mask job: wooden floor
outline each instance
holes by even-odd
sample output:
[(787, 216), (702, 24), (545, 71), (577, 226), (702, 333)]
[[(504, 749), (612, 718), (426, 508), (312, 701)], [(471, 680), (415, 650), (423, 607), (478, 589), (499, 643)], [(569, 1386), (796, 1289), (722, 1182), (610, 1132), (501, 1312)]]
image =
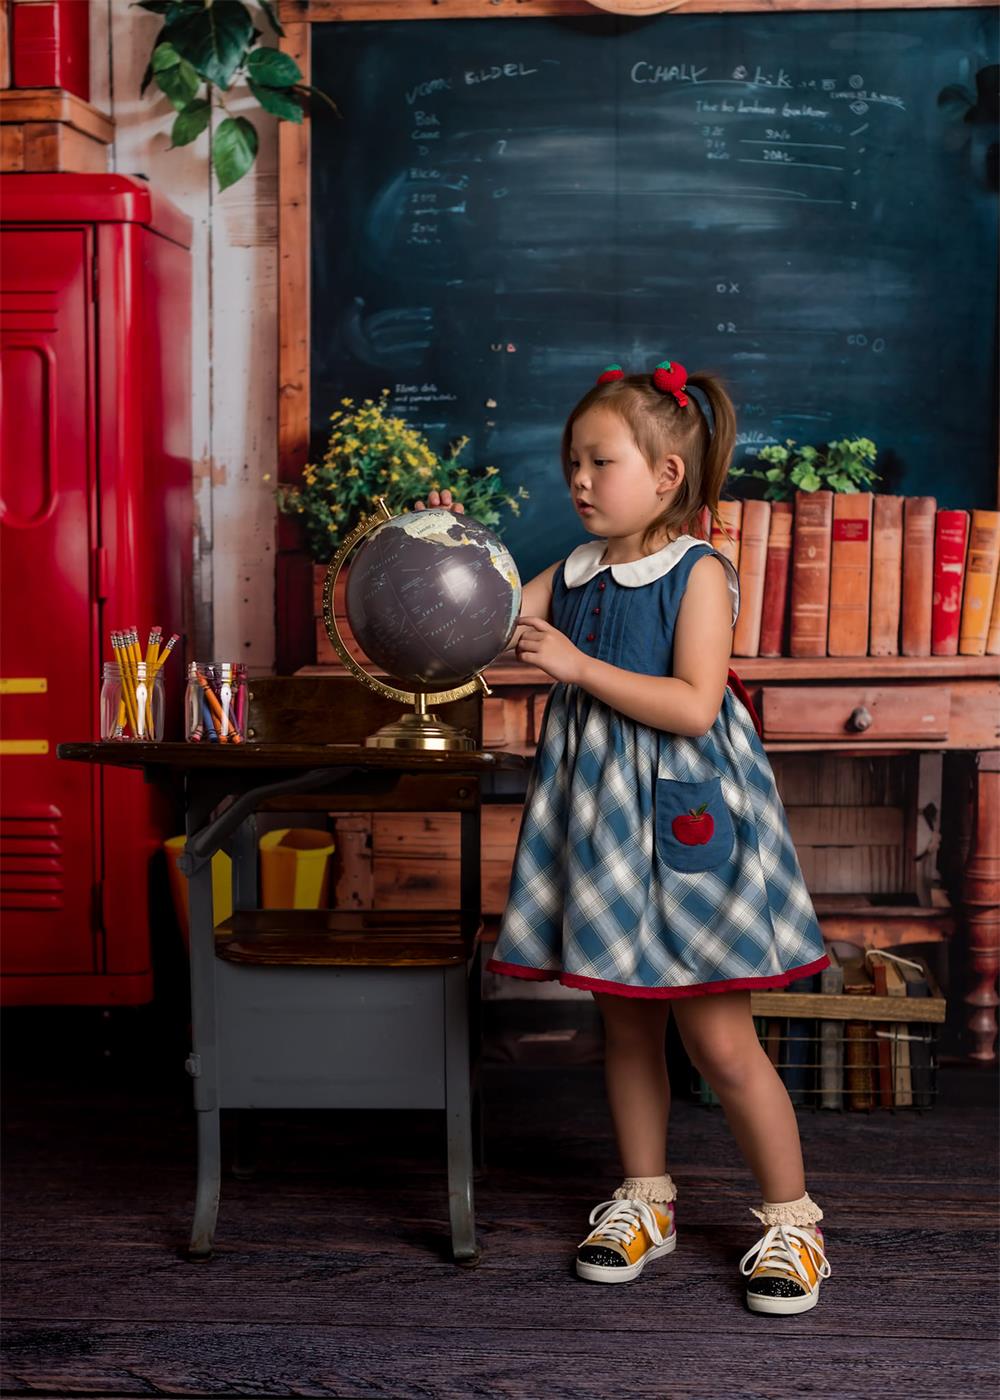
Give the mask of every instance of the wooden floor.
[(803, 1113), (801, 1123), (811, 1193), (823, 1206), (833, 1272), (815, 1312), (789, 1320), (753, 1316), (744, 1307), (737, 1260), (756, 1238), (755, 1191), (717, 1109), (675, 1103), (671, 1165), (679, 1186), (677, 1251), (631, 1285), (608, 1289), (575, 1280), (572, 1247), (586, 1230), (586, 1213), (618, 1183), (597, 1064), (492, 1063), (488, 1068), (490, 1171), (477, 1190), (483, 1264), (466, 1272), (447, 1262), (442, 1128), (436, 1114), (273, 1114), (263, 1117), (258, 1177), (224, 1184), (216, 1258), (194, 1265), (181, 1256), (193, 1190), (193, 1137), (186, 1082), (172, 1047), (117, 1032), (107, 1057), (63, 1021), (14, 1012), (7, 1018), (4, 1394), (42, 1397), (257, 1396), (619, 1400), (737, 1397), (938, 1400), (997, 1394), (996, 1076), (976, 1069), (946, 1069), (940, 1105), (925, 1115)]

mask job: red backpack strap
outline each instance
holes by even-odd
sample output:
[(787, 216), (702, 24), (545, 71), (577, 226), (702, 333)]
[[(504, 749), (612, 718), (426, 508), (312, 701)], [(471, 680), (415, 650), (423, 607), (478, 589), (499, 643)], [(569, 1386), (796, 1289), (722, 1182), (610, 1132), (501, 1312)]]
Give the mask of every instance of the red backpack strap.
[(762, 724), (749, 693), (736, 672), (731, 669), (728, 672), (727, 685), (746, 708), (759, 738), (763, 740), (763, 733)]

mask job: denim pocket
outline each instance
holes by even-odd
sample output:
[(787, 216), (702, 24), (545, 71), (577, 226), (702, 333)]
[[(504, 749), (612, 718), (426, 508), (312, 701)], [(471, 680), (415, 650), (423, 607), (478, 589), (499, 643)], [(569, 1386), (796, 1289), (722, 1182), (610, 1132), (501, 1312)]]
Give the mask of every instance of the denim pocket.
[(658, 779), (656, 783), (655, 824), (657, 846), (660, 856), (670, 867), (683, 872), (705, 871), (721, 865), (730, 855), (736, 837), (732, 820), (722, 796), (720, 778), (716, 777), (700, 782), (688, 782), (671, 779)]

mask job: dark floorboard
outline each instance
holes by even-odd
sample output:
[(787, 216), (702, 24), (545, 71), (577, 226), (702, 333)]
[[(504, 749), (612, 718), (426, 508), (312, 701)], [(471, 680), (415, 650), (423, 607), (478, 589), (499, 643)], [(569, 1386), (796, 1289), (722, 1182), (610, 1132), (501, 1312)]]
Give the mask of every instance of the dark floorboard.
[(811, 1194), (823, 1205), (833, 1273), (816, 1311), (798, 1318), (759, 1318), (745, 1310), (737, 1262), (756, 1237), (755, 1189), (718, 1111), (678, 1099), (672, 1119), (671, 1167), (678, 1182), (679, 1249), (632, 1285), (610, 1289), (578, 1282), (572, 1272), (572, 1246), (586, 1231), (586, 1212), (618, 1182), (599, 1065), (488, 1065), (490, 1170), (476, 1190), (483, 1264), (469, 1272), (448, 1262), (442, 1124), (434, 1113), (262, 1114), (258, 1174), (253, 1181), (225, 1180), (215, 1259), (194, 1265), (181, 1256), (193, 1193), (193, 1134), (186, 1081), (163, 1046), (115, 1044), (109, 1058), (64, 1040), (41, 1053), (17, 1035), (8, 1035), (5, 1105), (4, 1394), (52, 1397), (220, 1396), (566, 1400), (720, 1400), (724, 1397), (946, 1400), (998, 1393), (996, 1075), (982, 1069), (947, 1067), (939, 1104), (927, 1114), (840, 1115), (806, 1111), (800, 1117)]

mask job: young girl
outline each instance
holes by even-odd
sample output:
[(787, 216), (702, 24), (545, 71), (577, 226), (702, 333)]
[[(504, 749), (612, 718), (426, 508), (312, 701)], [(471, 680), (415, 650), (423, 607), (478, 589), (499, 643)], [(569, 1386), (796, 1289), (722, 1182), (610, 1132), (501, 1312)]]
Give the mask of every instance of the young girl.
[[(783, 1083), (757, 1039), (750, 1011), (750, 990), (779, 987), (827, 966), (820, 929), (805, 886), (772, 772), (747, 704), (727, 684), (731, 637), (739, 606), (738, 575), (730, 562), (690, 531), (703, 505), (715, 516), (735, 441), (734, 408), (718, 380), (665, 361), (650, 375), (627, 375), (610, 366), (571, 412), (563, 437), (563, 470), (575, 508), (592, 539), (527, 583), (514, 644), (518, 658), (553, 677), (528, 788), (507, 905), (490, 970), (526, 979), (553, 979), (594, 993), (606, 1031), (606, 1085), (625, 1180), (590, 1216), (591, 1231), (577, 1248), (576, 1273), (596, 1283), (627, 1283), (676, 1246), (675, 1185), (667, 1171), (666, 1140), (670, 1096), (663, 1041), (671, 1007), (688, 1056), (715, 1092), (764, 1199), (752, 1211), (765, 1231), (740, 1262), (750, 1309), (775, 1315), (812, 1309), (829, 1268), (818, 1223), (824, 1214), (806, 1192), (795, 1113)], [(452, 505), (449, 493), (434, 493), (428, 504)]]

